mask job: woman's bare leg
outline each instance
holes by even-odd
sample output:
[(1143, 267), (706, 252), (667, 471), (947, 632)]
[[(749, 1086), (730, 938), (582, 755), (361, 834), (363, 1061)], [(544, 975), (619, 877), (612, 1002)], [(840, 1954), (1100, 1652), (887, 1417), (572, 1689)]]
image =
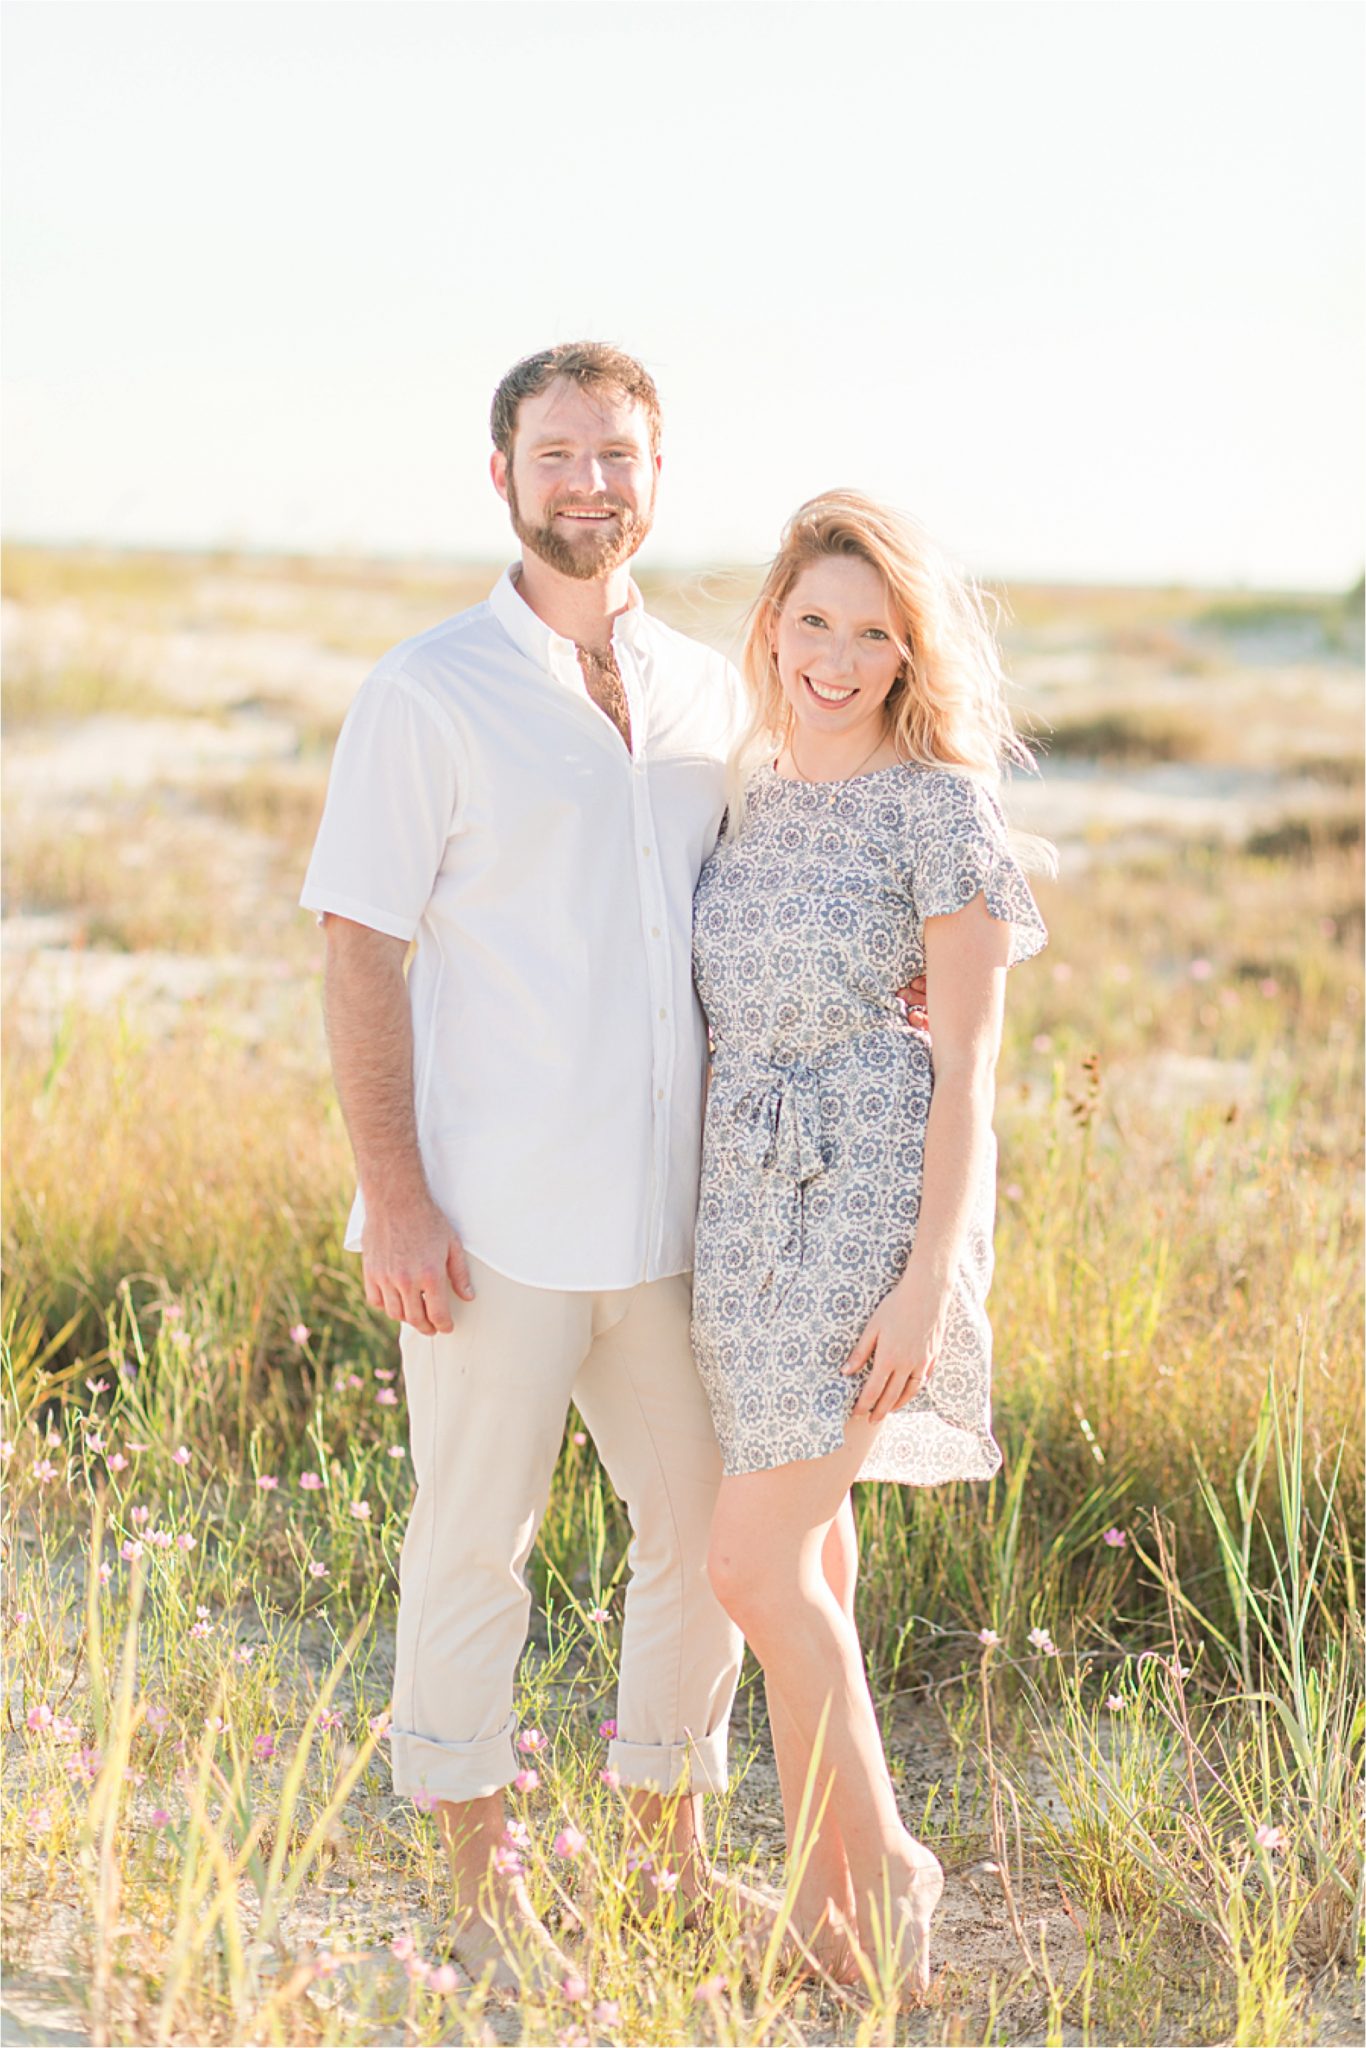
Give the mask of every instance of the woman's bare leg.
[[(859, 1941), (869, 1956), (888, 1948), (919, 1990), (927, 1987), (929, 1921), (943, 1883), (937, 1860), (905, 1830), (898, 1814), (854, 1623), (825, 1576), (825, 1544), (875, 1434), (870, 1424), (850, 1421), (843, 1450), (829, 1456), (723, 1480), (713, 1527), (710, 1568), (715, 1591), (754, 1649), (780, 1707), (787, 1784), (799, 1800), (822, 1724), (820, 1768), (833, 1782), (825, 1816), (838, 1832), (856, 1910)], [(827, 1859), (820, 1866), (828, 1886), (838, 1876)]]
[[(858, 1922), (845, 1847), (834, 1815), (835, 1799), (826, 1796), (829, 1774), (824, 1772), (810, 1793), (806, 1839), (800, 1846), (795, 1839), (811, 1757), (771, 1677), (765, 1676), (769, 1721), (781, 1789), (786, 1833), (790, 1855), (811, 1844), (794, 1904), (794, 1930), (827, 1970), (840, 1981), (855, 1981), (859, 1974), (848, 1944)], [(851, 1495), (847, 1493), (826, 1535), (821, 1554), (823, 1575), (837, 1604), (852, 1625), (858, 1562), (857, 1542)], [(819, 1833), (811, 1841), (811, 1827), (825, 1800)]]

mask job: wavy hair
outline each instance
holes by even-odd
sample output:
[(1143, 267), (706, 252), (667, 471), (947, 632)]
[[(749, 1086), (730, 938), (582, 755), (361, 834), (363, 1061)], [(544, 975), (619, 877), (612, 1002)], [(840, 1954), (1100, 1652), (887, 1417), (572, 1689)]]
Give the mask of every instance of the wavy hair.
[(898, 644), (903, 670), (884, 704), (898, 758), (913, 763), (954, 767), (995, 784), (1008, 764), (1033, 767), (1033, 756), (1015, 729), (1005, 700), (1005, 679), (987, 600), (977, 586), (957, 572), (918, 522), (853, 490), (833, 490), (807, 501), (789, 520), (749, 616), (741, 664), (750, 707), (749, 722), (730, 758), (728, 777), (731, 822), (737, 830), (743, 814), (743, 787), (758, 759), (786, 743), (794, 717), (780, 683), (774, 645), (776, 621), (801, 573), (815, 562), (832, 557), (851, 557), (870, 563), (882, 580), (900, 630)]

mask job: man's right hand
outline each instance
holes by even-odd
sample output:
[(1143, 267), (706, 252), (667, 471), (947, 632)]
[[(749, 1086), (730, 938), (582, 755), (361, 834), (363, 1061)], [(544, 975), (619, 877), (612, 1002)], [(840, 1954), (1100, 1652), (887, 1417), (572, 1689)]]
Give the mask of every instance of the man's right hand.
[(363, 1270), (366, 1300), (371, 1306), (427, 1335), (450, 1332), (454, 1328), (452, 1294), (467, 1303), (475, 1298), (462, 1242), (436, 1203), (427, 1197), (414, 1204), (368, 1207), (362, 1241)]

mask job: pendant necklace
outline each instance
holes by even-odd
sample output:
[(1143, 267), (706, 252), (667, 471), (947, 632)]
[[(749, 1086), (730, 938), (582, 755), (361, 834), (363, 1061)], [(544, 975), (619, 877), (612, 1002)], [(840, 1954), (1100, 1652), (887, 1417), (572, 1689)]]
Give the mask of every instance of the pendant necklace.
[[(827, 804), (833, 805), (841, 788), (857, 777), (879, 750), (887, 736), (883, 733), (879, 735), (872, 749), (847, 776), (831, 779)], [(798, 779), (808, 787), (821, 787), (820, 783), (804, 775), (796, 759), (793, 735), (788, 736), (787, 749)]]

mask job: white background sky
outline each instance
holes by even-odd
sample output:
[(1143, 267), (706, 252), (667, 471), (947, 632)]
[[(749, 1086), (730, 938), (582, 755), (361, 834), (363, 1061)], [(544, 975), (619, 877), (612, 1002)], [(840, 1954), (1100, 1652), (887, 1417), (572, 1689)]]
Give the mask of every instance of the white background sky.
[(1356, 5), (1267, 0), (765, 4), (616, 0), (614, 4), (340, 4), (340, 0), (72, 4), (16, 0), (4, 8), (5, 530), (9, 536), (504, 556), (508, 530), (486, 476), (488, 398), (511, 361), (551, 340), (601, 335), (645, 358), (666, 401), (665, 481), (648, 561), (760, 560), (801, 498), (842, 482), (914, 509), (980, 574), (1346, 586), (1362, 566), (1363, 155), (1360, 90), (1366, 18)]

